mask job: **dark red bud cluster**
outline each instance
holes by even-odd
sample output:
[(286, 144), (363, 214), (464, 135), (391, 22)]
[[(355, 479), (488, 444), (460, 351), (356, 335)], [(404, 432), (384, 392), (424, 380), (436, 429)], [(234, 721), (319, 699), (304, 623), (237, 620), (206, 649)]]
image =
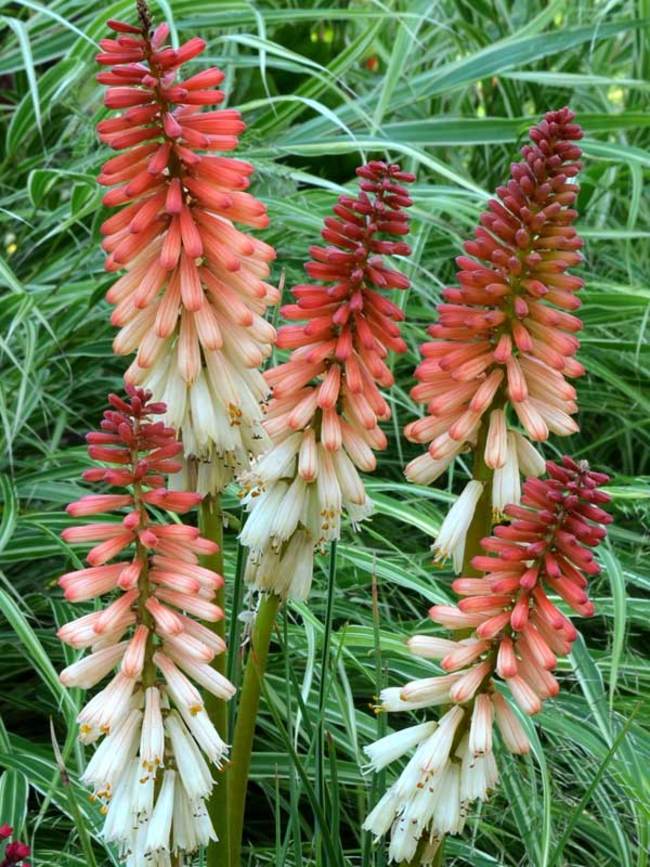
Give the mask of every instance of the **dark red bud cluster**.
[(374, 459), (368, 449), (385, 448), (386, 438), (377, 423), (390, 417), (390, 407), (378, 388), (391, 386), (394, 376), (385, 361), (389, 351), (402, 352), (407, 348), (397, 323), (405, 318), (402, 309), (377, 290), (408, 288), (410, 284), (405, 275), (384, 265), (383, 254), (409, 255), (410, 247), (403, 241), (385, 240), (378, 235), (406, 235), (410, 225), (404, 209), (412, 204), (403, 183), (411, 183), (415, 177), (394, 164), (373, 161), (357, 169), (361, 189), (357, 196), (340, 196), (320, 235), (330, 246), (312, 246), (309, 250), (312, 259), (304, 266), (310, 277), (326, 285), (302, 284), (291, 289), (296, 302), (280, 309), (285, 319), (306, 324), (283, 326), (278, 332), (277, 347), (293, 350), (290, 360), (264, 372), (268, 384), (273, 388), (273, 399), (267, 415), (266, 429), (274, 438), (287, 430), (305, 430), (317, 413), (323, 412), (322, 441), (327, 450), (338, 451), (344, 439), (357, 434), (366, 457), (356, 448), (357, 465), (367, 470), (374, 468)]
[[(4, 853), (4, 858), (0, 863), (0, 867), (13, 867), (19, 865), (22, 867), (30, 867), (30, 862), (25, 860), (30, 854), (31, 850), (28, 845), (19, 841), (14, 841), (7, 844)], [(0, 841), (9, 839), (13, 833), (13, 828), (5, 823), (0, 828)]]
[[(580, 187), (573, 181), (580, 169), (580, 148), (574, 143), (583, 136), (568, 107), (548, 113), (529, 133), (532, 143), (522, 147), (522, 161), (512, 164), (510, 181), (497, 188), (497, 198), (490, 199), (472, 239), (464, 244), (465, 254), (456, 259), (458, 285), (445, 288), (437, 322), (427, 330), (433, 339), (421, 347), (424, 360), (415, 371), (419, 382), (411, 394), (419, 402), (435, 401), (434, 410), (444, 399), (449, 419), (435, 429), (431, 454), (436, 459), (443, 458), (448, 439), (461, 440), (476, 429), (492, 401), (475, 410), (471, 401), (485, 379), (496, 378), (500, 399), (506, 395), (531, 439), (545, 441), (551, 432), (567, 436), (578, 428), (571, 416), (576, 412), (575, 389), (567, 380), (584, 374), (584, 367), (574, 358), (580, 344), (575, 335), (583, 325), (571, 312), (581, 305), (575, 293), (583, 286), (583, 279), (564, 272), (583, 261), (579, 251), (583, 244), (572, 225), (578, 214), (573, 207)], [(428, 441), (418, 427), (406, 433), (419, 442)]]
[(365, 354), (385, 356), (387, 350), (402, 352), (406, 348), (395, 322), (403, 320), (404, 315), (400, 308), (379, 294), (373, 287), (384, 290), (409, 288), (409, 279), (400, 272), (385, 265), (382, 255), (410, 255), (411, 247), (403, 241), (385, 240), (377, 235), (405, 236), (409, 230), (409, 218), (403, 209), (411, 205), (412, 201), (402, 183), (411, 183), (416, 178), (395, 164), (373, 161), (356, 169), (361, 179), (358, 196), (341, 195), (333, 209), (335, 216), (327, 217), (321, 235), (330, 247), (312, 246), (308, 250), (312, 258), (304, 267), (308, 275), (315, 280), (332, 283), (329, 287), (298, 285), (291, 291), (298, 303), (283, 307), (281, 313), (290, 320), (310, 320), (306, 326), (285, 326), (279, 331), (278, 346), (291, 349), (317, 340), (328, 341), (338, 334), (333, 354), (340, 362), (350, 358), (356, 343)]
[(574, 625), (549, 598), (549, 591), (556, 594), (581, 616), (592, 616), (594, 608), (587, 595), (588, 577), (598, 574), (599, 568), (592, 551), (606, 535), (603, 525), (611, 523), (612, 517), (600, 507), (611, 499), (598, 486), (608, 482), (608, 476), (591, 470), (585, 461), (577, 462), (565, 455), (560, 464), (547, 462), (548, 479), (529, 478), (524, 485), (521, 505), (505, 507), (512, 523), (495, 527), (493, 535), (480, 541), (485, 553), (472, 559), (472, 566), (484, 574), (478, 578), (461, 577), (453, 582), (452, 587), (461, 598), (456, 609), (435, 605), (429, 612), (433, 620), (446, 624), (452, 612), (456, 621), (475, 629), (474, 636), (488, 654), (494, 672), (507, 681), (517, 703), (526, 713), (538, 713), (544, 700), (557, 694), (560, 686), (551, 672), (556, 666), (558, 656), (568, 654), (578, 634)]
[(115, 486), (127, 486), (138, 483), (154, 488), (161, 487), (165, 484), (165, 475), (181, 470), (181, 463), (171, 460), (182, 451), (183, 447), (176, 439), (176, 431), (161, 421), (155, 422), (150, 420), (151, 416), (164, 414), (166, 407), (164, 403), (151, 402), (151, 393), (127, 384), (126, 389), (130, 400), (126, 401), (113, 393), (107, 398), (114, 409), (104, 412), (100, 431), (86, 434), (89, 456), (94, 460), (118, 465), (121, 469), (99, 467), (86, 470), (83, 474), (84, 480), (92, 482), (103, 481)]

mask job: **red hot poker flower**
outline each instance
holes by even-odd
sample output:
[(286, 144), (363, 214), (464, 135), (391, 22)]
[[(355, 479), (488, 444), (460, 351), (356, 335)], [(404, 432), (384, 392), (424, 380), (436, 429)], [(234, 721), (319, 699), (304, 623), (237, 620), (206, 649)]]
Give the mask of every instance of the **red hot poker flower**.
[[(442, 659), (442, 667), (452, 673), (466, 668), (468, 651), (473, 664), (487, 666), (477, 688), (493, 671), (506, 680), (516, 701), (526, 713), (537, 713), (544, 699), (557, 694), (559, 687), (551, 672), (559, 655), (566, 655), (577, 635), (575, 627), (549, 599), (549, 591), (556, 594), (581, 616), (592, 616), (594, 608), (587, 595), (588, 577), (601, 571), (591, 551), (607, 534), (601, 525), (611, 523), (611, 516), (600, 507), (611, 498), (597, 487), (609, 481), (607, 475), (590, 470), (586, 462), (576, 462), (565, 455), (560, 465), (547, 461), (548, 480), (529, 478), (524, 485), (521, 505), (509, 505), (505, 511), (512, 521), (494, 528), (494, 535), (482, 540), (484, 553), (473, 558), (472, 565), (484, 573), (481, 578), (456, 578), (451, 587), (463, 597), (457, 606), (432, 606), (430, 617), (450, 629), (474, 629), (472, 643), (462, 642)], [(473, 684), (469, 670), (451, 689), (451, 700), (463, 703), (472, 698), (463, 684)]]
[(305, 267), (309, 277), (327, 285), (300, 284), (291, 291), (297, 302), (281, 309), (286, 319), (304, 321), (308, 324), (283, 326), (278, 333), (278, 347), (293, 350), (290, 360), (265, 373), (274, 393), (265, 426), (272, 437), (306, 428), (317, 414), (322, 414), (321, 440), (326, 448), (335, 452), (346, 437), (372, 448), (383, 448), (386, 442), (376, 422), (390, 417), (390, 411), (377, 386), (389, 387), (394, 379), (384, 360), (389, 350), (403, 352), (405, 348), (397, 323), (405, 317), (400, 308), (382, 294), (380, 290), (405, 289), (410, 285), (407, 276), (385, 265), (383, 254), (409, 255), (410, 247), (402, 240), (383, 240), (380, 235), (401, 237), (409, 233), (408, 217), (404, 210), (413, 203), (402, 184), (412, 182), (415, 177), (396, 166), (374, 161), (358, 169), (361, 191), (357, 197), (340, 196), (332, 217), (326, 218), (322, 236), (330, 245), (310, 247), (311, 260)]
[(249, 163), (213, 154), (234, 149), (245, 126), (235, 109), (211, 110), (225, 98), (218, 88), (225, 75), (214, 66), (180, 80), (180, 66), (202, 53), (206, 43), (195, 36), (176, 50), (165, 45), (169, 29), (165, 23), (153, 30), (109, 20), (117, 38), (101, 40), (98, 62), (111, 68), (96, 77), (108, 86), (104, 103), (121, 114), (97, 125), (101, 141), (123, 153), (106, 161), (98, 182), (112, 188), (103, 198), (104, 205), (121, 209), (102, 224), (107, 271), (127, 270), (108, 291), (108, 300), (116, 305), (111, 321), (121, 329), (113, 346), (119, 354), (138, 353), (126, 376), (128, 382), (145, 385), (168, 404), (168, 422), (182, 432), (186, 453), (204, 459), (202, 489), (220, 488), (231, 479), (233, 467), (247, 464), (248, 455), (264, 448), (260, 403), (268, 392), (257, 368), (268, 354), (276, 332), (264, 318), (265, 307), (279, 301), (279, 293), (266, 280), (275, 250), (235, 228), (235, 223), (263, 229), (268, 223), (264, 206), (246, 191), (253, 168)]
[(584, 281), (565, 272), (580, 263), (582, 242), (571, 225), (578, 213), (572, 208), (580, 188), (572, 181), (580, 169), (580, 149), (575, 142), (583, 136), (569, 108), (547, 113), (542, 122), (530, 130), (531, 143), (522, 148), (523, 161), (512, 165), (510, 180), (488, 204), (472, 241), (465, 242), (465, 254), (457, 258), (459, 286), (444, 289), (444, 302), (438, 305), (439, 321), (428, 329), (433, 341), (422, 346), (424, 359), (415, 372), (419, 382), (411, 392), (416, 400), (427, 404), (429, 415), (406, 426), (406, 436), (414, 442), (430, 443), (428, 453), (409, 464), (407, 475), (414, 481), (430, 483), (442, 472), (467, 441), (475, 439), (478, 428), (488, 409), (490, 434), (485, 453), (486, 463), (494, 469), (505, 466), (509, 449), (503, 407), (509, 401), (530, 438), (542, 442), (551, 432), (565, 436), (578, 430), (571, 416), (576, 410), (574, 387), (565, 379), (583, 375), (584, 369), (574, 357), (579, 344), (575, 334), (583, 325), (573, 313), (581, 304), (575, 294)]
[(422, 838), (424, 860), (430, 864), (444, 835), (462, 832), (471, 802), (488, 799), (498, 783), (499, 774), (494, 751), (493, 727), (495, 723), (506, 749), (516, 755), (530, 752), (530, 741), (516, 714), (494, 683), (494, 674), (505, 680), (515, 701), (527, 713), (537, 713), (543, 700), (558, 693), (559, 685), (551, 673), (558, 655), (568, 653), (577, 631), (546, 595), (550, 588), (581, 614), (588, 615), (593, 610), (585, 594), (586, 576), (598, 572), (591, 551), (606, 534), (601, 526), (612, 519), (600, 506), (610, 498), (596, 487), (608, 478), (565, 456), (560, 465), (547, 463), (550, 480), (529, 479), (525, 484), (522, 505), (507, 507), (512, 523), (495, 528), (495, 535), (483, 540), (486, 555), (474, 558), (474, 565), (485, 572), (483, 578), (458, 578), (452, 586), (463, 598), (458, 607), (436, 605), (429, 611), (433, 620), (452, 630), (468, 630), (472, 634), (457, 641), (430, 635), (414, 635), (408, 642), (412, 654), (440, 661), (444, 675), (417, 679), (401, 687), (388, 687), (381, 692), (382, 710), (400, 712), (452, 704), (437, 722), (424, 722), (395, 731), (365, 748), (371, 767), (377, 771), (416, 748), (403, 770), (367, 817), (363, 827), (379, 837), (390, 831), (389, 860), (402, 863), (413, 858)]
[[(88, 481), (105, 483), (124, 492), (86, 495), (66, 509), (74, 517), (93, 516), (120, 509), (121, 520), (99, 521), (65, 529), (61, 537), (70, 544), (93, 544), (86, 558), (90, 566), (64, 574), (58, 581), (69, 601), (79, 603), (115, 594), (105, 607), (86, 614), (58, 629), (59, 638), (76, 649), (90, 648), (91, 653), (66, 668), (59, 677), (66, 686), (90, 689), (111, 674), (111, 681), (79, 712), (80, 739), (87, 744), (102, 739), (82, 778), (105, 804), (105, 840), (118, 842), (125, 857), (137, 850), (146, 859), (181, 849), (192, 851), (215, 837), (203, 803), (214, 784), (205, 759), (219, 766), (227, 748), (209, 719), (195, 682), (224, 700), (231, 697), (235, 688), (209, 664), (215, 655), (226, 649), (222, 640), (197, 620), (217, 621), (224, 612), (212, 601), (224, 578), (199, 564), (200, 556), (217, 552), (216, 544), (200, 536), (198, 530), (184, 523), (162, 523), (154, 509), (182, 513), (196, 506), (203, 498), (200, 494), (167, 490), (165, 477), (180, 470), (177, 456), (182, 449), (174, 430), (153, 418), (166, 412), (164, 404), (152, 402), (150, 393), (127, 385), (128, 401), (112, 394), (99, 431), (87, 435), (90, 457), (111, 466), (88, 469), (83, 476)], [(172, 807), (176, 814), (172, 840), (169, 833)]]
[(394, 380), (385, 360), (389, 351), (403, 352), (405, 348), (397, 323), (404, 318), (402, 310), (380, 291), (409, 287), (407, 277), (383, 263), (383, 255), (408, 255), (411, 249), (402, 239), (410, 229), (405, 209), (412, 203), (403, 184), (413, 182), (414, 176), (397, 166), (374, 161), (357, 169), (361, 190), (356, 197), (341, 195), (321, 234), (328, 247), (312, 246), (306, 272), (317, 284), (301, 284), (292, 289), (296, 302), (281, 308), (285, 318), (307, 324), (282, 326), (278, 336), (278, 347), (293, 350), (289, 360), (264, 373), (273, 393), (264, 426), (273, 439), (273, 447), (241, 478), (248, 493), (245, 502), (251, 514), (240, 539), (251, 551), (246, 579), (261, 589), (305, 599), (311, 582), (314, 545), (339, 538), (341, 513), (345, 509), (354, 524), (367, 516), (373, 507), (357, 470), (372, 471), (377, 463), (372, 450), (384, 448), (387, 442), (378, 422), (390, 418), (390, 409), (379, 388), (390, 386)]

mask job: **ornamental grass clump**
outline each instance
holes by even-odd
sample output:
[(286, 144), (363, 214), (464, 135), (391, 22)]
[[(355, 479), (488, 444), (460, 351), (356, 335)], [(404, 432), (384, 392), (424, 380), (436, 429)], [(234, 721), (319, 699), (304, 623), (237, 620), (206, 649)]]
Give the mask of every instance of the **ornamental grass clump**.
[(275, 252), (271, 246), (241, 231), (236, 224), (260, 229), (269, 225), (264, 205), (246, 191), (254, 168), (249, 162), (214, 154), (234, 150), (245, 125), (236, 109), (214, 109), (225, 97), (218, 87), (225, 75), (215, 66), (181, 78), (181, 67), (204, 51), (206, 42), (195, 36), (176, 49), (166, 45), (169, 29), (165, 23), (152, 30), (147, 6), (139, 2), (140, 26), (112, 20), (108, 23), (118, 36), (100, 41), (99, 63), (109, 68), (96, 77), (107, 86), (105, 105), (121, 113), (98, 124), (99, 139), (121, 154), (104, 163), (98, 182), (111, 188), (103, 197), (103, 204), (120, 210), (101, 225), (108, 272), (126, 271), (108, 290), (107, 299), (115, 306), (111, 322), (120, 328), (114, 342), (114, 352), (137, 355), (126, 375), (126, 382), (145, 387), (167, 406), (166, 421), (182, 435), (185, 456), (197, 458), (198, 479), (180, 475), (173, 484), (218, 493), (251, 458), (269, 445), (261, 424), (262, 407), (269, 390), (258, 369), (270, 353), (276, 332), (263, 316), (268, 306), (280, 300), (278, 290), (267, 282)]
[(86, 555), (87, 567), (66, 573), (58, 580), (68, 601), (81, 604), (101, 599), (104, 604), (59, 628), (58, 637), (72, 648), (91, 651), (60, 673), (63, 685), (91, 689), (111, 677), (78, 714), (79, 736), (84, 744), (99, 743), (81, 778), (101, 803), (106, 817), (102, 833), (106, 842), (114, 842), (128, 865), (170, 865), (172, 855), (181, 858), (216, 838), (204, 804), (214, 785), (212, 766), (220, 768), (228, 749), (207, 715), (198, 686), (225, 701), (235, 692), (232, 684), (209, 664), (226, 649), (223, 640), (204, 624), (223, 619), (223, 611), (213, 601), (223, 576), (198, 564), (201, 556), (214, 554), (217, 546), (191, 526), (161, 518), (165, 511), (180, 515), (198, 506), (201, 494), (168, 490), (165, 477), (179, 470), (178, 454), (183, 450), (174, 430), (158, 420), (167, 411), (163, 403), (152, 402), (150, 393), (127, 385), (127, 400), (112, 394), (99, 431), (87, 434), (90, 458), (104, 465), (84, 471), (85, 481), (106, 483), (113, 492), (86, 495), (66, 508), (74, 518), (92, 517), (94, 521), (65, 529), (61, 537), (70, 544), (94, 545)]

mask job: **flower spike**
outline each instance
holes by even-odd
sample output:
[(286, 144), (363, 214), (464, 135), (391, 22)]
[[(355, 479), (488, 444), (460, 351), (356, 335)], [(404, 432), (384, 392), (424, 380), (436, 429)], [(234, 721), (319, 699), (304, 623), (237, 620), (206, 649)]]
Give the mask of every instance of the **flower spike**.
[(341, 513), (345, 508), (354, 524), (369, 515), (372, 508), (358, 471), (374, 471), (376, 461), (373, 450), (385, 448), (387, 441), (378, 423), (390, 417), (390, 408), (380, 390), (393, 384), (393, 377), (385, 361), (389, 351), (405, 351), (398, 324), (404, 317), (402, 310), (381, 292), (409, 287), (408, 277), (385, 264), (383, 255), (408, 256), (411, 248), (402, 240), (410, 228), (405, 210), (412, 203), (404, 186), (415, 178), (397, 165), (374, 161), (357, 169), (361, 187), (358, 196), (341, 195), (321, 233), (328, 246), (312, 246), (305, 269), (314, 283), (297, 285), (291, 290), (296, 302), (281, 308), (286, 319), (304, 324), (285, 325), (279, 330), (277, 346), (292, 350), (289, 360), (264, 373), (273, 393), (264, 425), (274, 444), (241, 479), (246, 493), (244, 501), (251, 514), (240, 538), (251, 550), (246, 580), (262, 590), (272, 590), (279, 595), (305, 599), (310, 587), (314, 546), (339, 538)]
[(424, 723), (394, 732), (365, 749), (375, 771), (417, 747), (405, 769), (367, 818), (364, 827), (379, 837), (391, 830), (390, 861), (411, 860), (423, 835), (430, 841), (421, 863), (430, 863), (443, 836), (462, 832), (471, 802), (486, 799), (499, 781), (494, 752), (493, 727), (495, 723), (505, 749), (517, 755), (530, 751), (530, 743), (520, 720), (503, 694), (505, 686), (523, 714), (537, 714), (546, 700), (558, 694), (559, 685), (552, 673), (558, 656), (568, 654), (577, 635), (575, 627), (548, 596), (555, 593), (581, 616), (590, 616), (594, 609), (586, 594), (588, 577), (600, 571), (592, 552), (606, 534), (602, 525), (611, 523), (611, 516), (601, 508), (610, 497), (598, 487), (608, 481), (607, 475), (590, 470), (588, 464), (565, 456), (559, 464), (547, 462), (548, 479), (529, 478), (524, 485), (521, 505), (508, 505), (505, 510), (510, 522), (496, 527), (493, 535), (482, 541), (483, 552), (471, 561), (482, 577), (460, 577), (451, 585), (461, 599), (457, 606), (434, 605), (429, 612), (432, 621), (452, 630), (465, 629), (467, 637), (455, 640), (423, 635), (412, 637), (407, 644), (413, 654), (438, 661), (445, 674), (421, 679), (382, 691), (382, 706), (385, 711), (403, 711), (439, 705), (452, 706), (437, 723)]
[[(168, 25), (150, 29), (148, 12), (141, 3), (142, 28), (109, 20), (117, 38), (101, 40), (97, 61), (108, 69), (96, 77), (107, 86), (105, 105), (121, 113), (98, 124), (99, 139), (119, 153), (104, 164), (98, 183), (112, 188), (104, 195), (103, 204), (120, 210), (101, 225), (108, 272), (127, 271), (110, 287), (107, 298), (115, 306), (111, 322), (120, 328), (113, 345), (118, 354), (138, 353), (125, 378), (129, 383), (144, 386), (167, 405), (167, 422), (181, 432), (186, 455), (199, 458), (198, 487), (205, 492), (219, 491), (231, 480), (234, 470), (248, 466), (249, 455), (261, 452), (268, 442), (261, 426), (261, 404), (269, 392), (258, 368), (269, 354), (276, 332), (263, 316), (267, 306), (280, 300), (278, 290), (266, 282), (275, 252), (269, 245), (237, 229), (235, 223), (262, 229), (269, 224), (264, 206), (246, 191), (254, 168), (249, 163), (214, 153), (234, 150), (245, 125), (236, 109), (214, 109), (225, 97), (218, 87), (225, 75), (215, 66), (180, 79), (181, 66), (203, 52), (206, 43), (196, 36), (176, 49), (167, 46)], [(182, 475), (176, 486), (191, 484)]]
[(574, 312), (581, 304), (576, 294), (583, 285), (582, 279), (566, 272), (583, 261), (579, 251), (584, 244), (571, 225), (578, 214), (573, 207), (579, 190), (574, 180), (580, 169), (581, 150), (576, 143), (583, 135), (568, 107), (547, 113), (541, 122), (530, 130), (531, 143), (522, 148), (523, 159), (511, 166), (511, 176), (482, 214), (474, 239), (465, 243), (465, 253), (456, 259), (458, 285), (444, 289), (444, 301), (438, 305), (438, 322), (428, 328), (432, 340), (421, 347), (423, 360), (416, 370), (417, 384), (411, 392), (416, 401), (426, 404), (428, 415), (407, 425), (405, 435), (414, 442), (428, 444), (428, 452), (409, 463), (405, 473), (411, 481), (429, 485), (469, 443), (475, 445), (480, 425), (487, 426), (487, 437), (480, 443), (486, 465), (495, 471), (491, 500), (498, 516), (507, 503), (519, 501), (519, 473), (543, 472), (543, 462), (535, 450), (518, 432), (508, 430), (506, 411), (511, 407), (529, 439), (544, 442), (551, 432), (565, 437), (579, 429), (572, 416), (576, 411), (575, 390), (568, 380), (585, 373), (575, 354), (580, 344), (575, 335), (583, 325)]
[(105, 519), (65, 529), (61, 537), (70, 544), (94, 544), (86, 557), (90, 567), (66, 573), (58, 580), (68, 601), (81, 602), (111, 595), (105, 606), (60, 627), (58, 637), (68, 645), (91, 652), (60, 672), (63, 685), (91, 689), (110, 675), (111, 679), (79, 712), (80, 738), (84, 743), (100, 742), (82, 778), (102, 803), (106, 818), (103, 833), (105, 840), (118, 843), (122, 857), (133, 867), (152, 859), (157, 863), (169, 863), (170, 853), (192, 852), (215, 837), (204, 803), (214, 784), (208, 763), (219, 766), (228, 750), (209, 719), (196, 683), (227, 701), (235, 688), (209, 665), (214, 655), (226, 649), (222, 640), (188, 614), (209, 622), (223, 618), (223, 611), (212, 601), (223, 580), (220, 575), (199, 565), (200, 555), (214, 553), (217, 546), (188, 524), (163, 522), (156, 509), (181, 514), (197, 506), (203, 495), (166, 489), (165, 477), (180, 470), (178, 456), (183, 447), (173, 429), (154, 417), (165, 415), (165, 404), (152, 401), (149, 392), (127, 385), (127, 400), (112, 394), (99, 431), (87, 434), (89, 456), (105, 465), (86, 470), (84, 479), (126, 489), (126, 494), (89, 494), (67, 507), (73, 517), (103, 515)]

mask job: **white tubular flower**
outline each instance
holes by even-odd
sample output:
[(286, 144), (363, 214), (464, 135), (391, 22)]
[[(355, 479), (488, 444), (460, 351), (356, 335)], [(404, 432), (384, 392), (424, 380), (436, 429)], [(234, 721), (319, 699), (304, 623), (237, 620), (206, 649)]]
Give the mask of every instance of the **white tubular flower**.
[(245, 491), (264, 489), (274, 482), (284, 477), (293, 477), (295, 468), (297, 456), (300, 450), (301, 456), (304, 443), (308, 439), (298, 432), (289, 435), (283, 440), (275, 444), (273, 448), (255, 460), (250, 470), (239, 478), (239, 482)]
[(221, 768), (223, 758), (227, 755), (228, 746), (221, 738), (208, 716), (205, 710), (193, 713), (179, 705), (179, 710), (184, 721), (199, 745), (207, 757), (217, 768)]
[(422, 724), (406, 728), (390, 734), (371, 744), (364, 747), (364, 752), (368, 756), (372, 770), (377, 771), (399, 758), (434, 732), (436, 727), (436, 722), (427, 722)]
[(127, 649), (128, 642), (121, 642), (117, 644), (113, 644), (95, 652), (83, 658), (64, 669), (59, 676), (61, 683), (68, 687), (80, 687), (84, 689), (88, 689), (94, 686), (108, 674), (122, 657)]
[(520, 469), (523, 475), (539, 477), (545, 473), (545, 460), (528, 439), (517, 432), (513, 431), (514, 439), (518, 461)]
[[(96, 611), (78, 618), (60, 627), (57, 633), (58, 639), (77, 649), (89, 647), (97, 642), (98, 634), (95, 627), (102, 617), (104, 611)], [(116, 634), (115, 642), (120, 640), (126, 629), (135, 622), (135, 616), (130, 609), (126, 609), (115, 624)]]
[(492, 751), (492, 736), (494, 709), (493, 704), (489, 695), (483, 693), (479, 695), (475, 699), (471, 722), (469, 738), (469, 749), (473, 756), (482, 756)]
[(430, 735), (427, 739), (418, 746), (415, 752), (406, 765), (394, 785), (395, 791), (403, 803), (407, 801), (417, 792), (421, 789), (429, 775), (424, 769), (424, 765), (430, 749), (432, 739), (435, 735)]
[(449, 762), (444, 767), (439, 785), (439, 793), (436, 802), (436, 808), (432, 818), (432, 830), (435, 835), (440, 836), (447, 834), (458, 834), (462, 829), (464, 822), (461, 809), (460, 790), (460, 767), (457, 762)]
[(393, 823), (400, 804), (400, 800), (392, 786), (386, 792), (366, 818), (363, 824), (363, 829), (372, 833), (377, 840), (389, 830)]
[(521, 497), (521, 484), (515, 436), (513, 432), (509, 430), (507, 437), (506, 459), (504, 465), (495, 470), (492, 485), (492, 502), (493, 514), (497, 520), (503, 515), (503, 511), (508, 504), (519, 504)]
[(415, 655), (431, 659), (441, 659), (451, 652), (456, 650), (457, 646), (457, 642), (449, 639), (445, 639), (426, 635), (416, 635), (410, 637), (407, 641), (407, 645), (411, 653)]
[(170, 857), (170, 833), (173, 813), (174, 799), (174, 789), (177, 784), (177, 773), (173, 770), (165, 770), (162, 785), (156, 801), (152, 815), (147, 827), (145, 847), (145, 858), (154, 859), (152, 863), (156, 863), (155, 859), (162, 856)]
[(262, 550), (271, 538), (270, 528), (281, 505), (289, 486), (286, 481), (278, 481), (254, 498), (250, 493), (244, 500), (244, 504), (251, 513), (240, 536), (242, 544), (253, 550)]
[(82, 778), (82, 782), (92, 785), (97, 795), (102, 797), (105, 792), (109, 797), (111, 791), (136, 752), (142, 717), (142, 712), (134, 708), (123, 722), (112, 731), (101, 743), (88, 764)]
[(507, 435), (506, 416), (503, 409), (494, 409), (490, 414), (484, 457), (486, 465), (492, 469), (496, 469), (504, 466), (506, 461), (507, 443)]
[(297, 530), (280, 552), (268, 547), (259, 553), (253, 551), (249, 555), (245, 576), (245, 581), (260, 590), (270, 590), (281, 596), (288, 596), (294, 599), (303, 600), (307, 597), (312, 583), (313, 573), (314, 543), (307, 530)]
[(103, 733), (109, 732), (125, 718), (129, 710), (131, 699), (135, 685), (135, 681), (118, 673), (103, 690), (95, 695), (85, 706), (77, 717), (77, 721), (80, 726), (80, 740), (84, 743), (91, 743)]
[(135, 827), (139, 827), (148, 821), (153, 811), (155, 788), (155, 776), (151, 774), (143, 776), (139, 768), (139, 772), (133, 784), (134, 790), (132, 804), (132, 823)]
[(176, 785), (174, 792), (174, 797), (172, 827), (172, 834), (175, 847), (184, 852), (193, 853), (198, 849), (199, 843), (196, 834), (193, 813), (193, 808), (187, 796), (183, 785)]
[(275, 544), (287, 541), (295, 531), (299, 521), (305, 511), (307, 492), (307, 484), (297, 475), (286, 490), (280, 506), (271, 520), (268, 532)]
[(200, 846), (205, 846), (212, 840), (216, 840), (217, 836), (215, 832), (207, 811), (205, 805), (201, 805), (193, 814), (194, 827), (198, 842)]
[(185, 710), (193, 715), (203, 709), (203, 702), (200, 693), (190, 681), (165, 654), (158, 652), (154, 656), (154, 661), (162, 673), (167, 683), (168, 690), (176, 705), (181, 711)]
[(202, 801), (194, 804), (190, 802), (183, 785), (176, 785), (174, 792), (174, 811), (172, 831), (172, 835), (174, 842), (174, 851), (194, 852), (201, 846), (205, 846), (212, 840), (217, 840), (216, 835), (205, 806)]
[(433, 547), (436, 561), (452, 557), (454, 570), (460, 573), (464, 555), (466, 536), (483, 489), (483, 484), (476, 480), (471, 480), (466, 486), (463, 491), (445, 517)]
[(506, 748), (514, 754), (527, 754), (531, 748), (530, 741), (516, 715), (504, 697), (499, 692), (493, 692), (492, 698), (498, 730)]
[(420, 757), (422, 771), (434, 773), (439, 771), (446, 765), (456, 731), (464, 715), (463, 709), (457, 706), (452, 708), (442, 717), (436, 730), (426, 743)]
[(427, 452), (413, 459), (406, 467), (404, 472), (407, 480), (415, 484), (424, 485), (430, 484), (441, 476), (453, 461), (457, 455), (459, 450), (457, 450), (441, 459), (435, 459)]
[(160, 703), (160, 691), (154, 687), (148, 687), (145, 692), (145, 707), (140, 744), (140, 757), (142, 766), (147, 773), (155, 772), (156, 768), (162, 764), (164, 752), (164, 729)]
[(173, 650), (165, 646), (171, 658), (197, 683), (214, 695), (223, 700), (230, 700), (237, 690), (229, 680), (210, 665), (198, 661), (187, 654)]
[(452, 674), (428, 678), (424, 678), (409, 682), (402, 688), (400, 696), (404, 702), (417, 703), (426, 702), (431, 706), (448, 703), (450, 694), (450, 690), (460, 677), (461, 673), (452, 673)]
[(479, 756), (475, 756), (470, 749), (469, 739), (466, 735), (461, 742), (456, 752), (457, 756), (461, 761), (460, 799), (463, 803), (468, 804), (475, 800), (486, 800), (490, 792), (495, 788), (498, 781), (498, 772), (493, 753), (489, 752)]
[(342, 495), (336, 473), (332, 454), (321, 446), (318, 446), (319, 474), (316, 482), (318, 497), (321, 536), (324, 541), (331, 541), (339, 537), (340, 527), (340, 520), (342, 505)]
[(410, 861), (415, 855), (420, 836), (417, 825), (409, 823), (402, 819), (398, 819), (394, 824), (392, 829), (388, 855), (389, 855), (389, 863), (398, 863)]
[(397, 712), (409, 710), (414, 710), (432, 706), (432, 702), (428, 697), (418, 701), (407, 701), (402, 698), (402, 689), (399, 687), (388, 687), (381, 690), (380, 695), (381, 707), (384, 711), (391, 712)]
[(188, 797), (191, 803), (195, 803), (208, 796), (213, 786), (213, 781), (207, 764), (195, 742), (187, 730), (179, 716), (175, 711), (171, 711), (165, 720), (165, 728), (170, 740), (178, 773)]
[(137, 782), (140, 769), (138, 759), (132, 759), (129, 767), (122, 775), (109, 802), (102, 832), (102, 837), (108, 842), (121, 841), (124, 837), (124, 829), (131, 826), (134, 813), (133, 797), (136, 790)]

